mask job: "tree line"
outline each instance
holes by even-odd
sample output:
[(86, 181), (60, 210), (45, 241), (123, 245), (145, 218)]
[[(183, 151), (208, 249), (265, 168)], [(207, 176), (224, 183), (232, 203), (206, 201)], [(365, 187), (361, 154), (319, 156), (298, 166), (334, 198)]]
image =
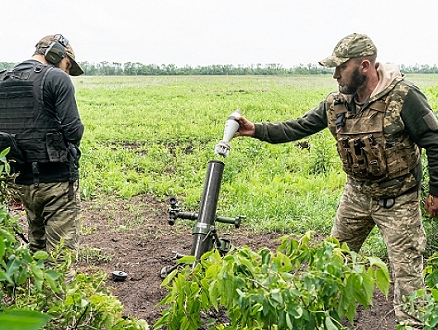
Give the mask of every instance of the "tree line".
[[(97, 76), (121, 76), (125, 75), (129, 76), (140, 75), (153, 76), (158, 75), (300, 75), (323, 74), (333, 74), (333, 69), (327, 68), (314, 64), (302, 64), (289, 68), (285, 68), (280, 64), (259, 64), (247, 66), (241, 65), (236, 66), (229, 64), (222, 65), (192, 66), (187, 65), (182, 67), (179, 67), (173, 64), (144, 64), (137, 62), (129, 62), (123, 63), (103, 61), (99, 63), (79, 62), (84, 71), (84, 75)], [(402, 73), (417, 73), (434, 74), (438, 73), (438, 68), (436, 64), (432, 65), (421, 65), (407, 66), (403, 64), (399, 66)], [(13, 68), (18, 63), (6, 62), (0, 62), (0, 70), (9, 69)]]

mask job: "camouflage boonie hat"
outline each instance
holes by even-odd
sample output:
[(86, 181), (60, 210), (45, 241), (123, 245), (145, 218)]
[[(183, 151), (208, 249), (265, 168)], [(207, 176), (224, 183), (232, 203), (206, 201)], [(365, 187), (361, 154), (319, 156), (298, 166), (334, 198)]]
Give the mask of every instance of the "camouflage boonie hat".
[(332, 55), (326, 58), (319, 62), (320, 65), (327, 67), (335, 67), (340, 65), (346, 62), (350, 59), (364, 56), (373, 55), (377, 54), (377, 49), (373, 42), (367, 35), (363, 34), (358, 34), (354, 33), (347, 36), (340, 40), (334, 49)]
[(35, 46), (37, 49), (44, 48), (48, 48), (52, 42), (56, 41), (66, 48), (65, 49), (66, 54), (70, 60), (72, 65), (69, 72), (70, 76), (78, 76), (83, 74), (84, 72), (80, 65), (76, 62), (75, 58), (75, 54), (68, 40), (59, 34), (55, 35), (50, 35), (46, 36), (39, 41)]

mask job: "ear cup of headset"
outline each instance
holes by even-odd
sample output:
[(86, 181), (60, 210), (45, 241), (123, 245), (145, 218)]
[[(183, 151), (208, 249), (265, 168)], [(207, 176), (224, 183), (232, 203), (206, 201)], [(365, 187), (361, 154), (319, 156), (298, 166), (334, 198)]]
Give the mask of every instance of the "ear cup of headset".
[(45, 57), (47, 61), (53, 64), (57, 64), (59, 62), (66, 56), (65, 47), (63, 46), (58, 42), (52, 42), (47, 49), (45, 53)]

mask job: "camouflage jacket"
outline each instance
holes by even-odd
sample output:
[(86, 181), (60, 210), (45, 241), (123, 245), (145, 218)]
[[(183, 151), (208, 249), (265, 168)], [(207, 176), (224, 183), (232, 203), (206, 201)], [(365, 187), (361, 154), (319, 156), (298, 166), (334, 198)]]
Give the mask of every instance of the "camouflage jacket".
[[(419, 148), (425, 149), (427, 155), (430, 181), (429, 186), (431, 194), (438, 195), (438, 121), (425, 96), (416, 86), (409, 82), (404, 80), (398, 70), (394, 70), (394, 66), (379, 64), (378, 71), (380, 80), (378, 85), (370, 97), (369, 101), (364, 104), (362, 110), (377, 101), (385, 101), (390, 102), (386, 109), (390, 112), (389, 116), (395, 116), (391, 122), (397, 124), (397, 129), (394, 129), (394, 125), (383, 125), (383, 133), (387, 141), (394, 141), (404, 135)], [(281, 143), (295, 141), (321, 131), (325, 128), (329, 128), (332, 134), (336, 137), (336, 129), (333, 116), (334, 101), (341, 95), (337, 92), (330, 94), (317, 106), (299, 118), (276, 123), (256, 123), (254, 138), (271, 143)], [(357, 189), (365, 194), (377, 197), (383, 197), (396, 196), (421, 184), (422, 174), (422, 169), (420, 161), (409, 173), (396, 177), (392, 177), (385, 180), (378, 179), (374, 180), (356, 176), (352, 173), (347, 173), (347, 181)], [(352, 97), (342, 95), (349, 107), (349, 111), (354, 112), (356, 108)], [(393, 82), (400, 79), (397, 85)]]

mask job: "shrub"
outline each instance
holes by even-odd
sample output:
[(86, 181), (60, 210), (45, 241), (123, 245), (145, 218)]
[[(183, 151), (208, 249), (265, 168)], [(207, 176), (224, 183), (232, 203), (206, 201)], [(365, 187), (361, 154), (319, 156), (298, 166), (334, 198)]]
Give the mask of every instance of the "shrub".
[[(147, 321), (122, 317), (123, 306), (109, 291), (104, 284), (107, 275), (100, 273), (92, 275), (77, 274), (76, 279), (67, 284), (65, 278), (73, 258), (62, 250), (62, 244), (50, 255), (42, 250), (32, 254), (27, 246), (16, 239), (16, 234), (23, 233), (16, 217), (10, 215), (5, 204), (10, 196), (14, 196), (15, 190), (13, 185), (14, 177), (10, 172), (10, 168), (6, 159), (7, 149), (0, 154), (0, 288), (0, 322), (3, 329), (38, 330), (43, 326), (47, 330), (70, 329), (130, 329), (135, 330), (148, 329)], [(60, 260), (61, 252), (64, 260), (53, 264), (53, 260)], [(49, 257), (52, 262), (46, 264)]]
[(213, 325), (215, 320), (204, 321), (200, 316), (207, 315), (210, 310), (223, 311), (227, 314), (230, 322), (215, 325), (216, 329), (341, 329), (344, 317), (352, 323), (356, 312), (357, 303), (367, 308), (371, 306), (375, 285), (387, 296), (390, 282), (387, 266), (379, 259), (374, 257), (363, 257), (349, 250), (346, 245), (340, 246), (336, 239), (330, 238), (311, 246), (312, 233), (308, 232), (298, 241), (286, 235), (275, 253), (263, 247), (256, 253), (245, 247), (235, 249), (222, 258), (217, 251), (210, 251), (203, 255), (198, 264), (191, 255), (180, 259), (180, 263), (193, 264), (179, 271), (175, 270), (163, 281), (163, 285), (168, 287), (169, 293), (159, 304), (168, 306), (154, 326), (158, 329), (166, 325), (168, 329), (196, 329), (205, 324)]

